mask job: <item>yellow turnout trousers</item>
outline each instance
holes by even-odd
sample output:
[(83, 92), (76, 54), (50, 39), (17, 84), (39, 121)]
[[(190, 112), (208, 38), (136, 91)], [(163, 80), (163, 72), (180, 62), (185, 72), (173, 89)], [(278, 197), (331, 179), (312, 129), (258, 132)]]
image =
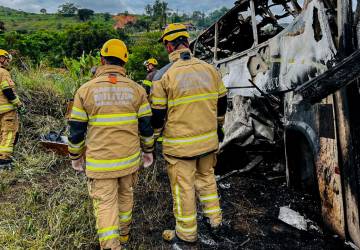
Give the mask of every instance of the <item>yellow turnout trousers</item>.
[(92, 198), (95, 212), (97, 232), (99, 238), (101, 249), (107, 249), (116, 250), (121, 249), (120, 239), (120, 235), (123, 236), (128, 235), (130, 230), (130, 225), (132, 221), (133, 197), (133, 189), (136, 184), (137, 178), (137, 172), (120, 178), (106, 179), (89, 179), (88, 186), (90, 197)]
[(211, 226), (216, 227), (222, 222), (222, 217), (214, 172), (214, 167), (216, 163), (216, 154), (214, 153), (199, 158), (189, 159), (180, 159), (165, 155), (165, 159), (168, 165), (168, 171), (173, 197), (173, 210), (176, 221), (176, 235), (184, 241), (193, 242), (197, 240), (197, 225), (196, 196), (197, 196), (202, 206), (204, 216), (210, 219)]
[(1, 135), (0, 142), (0, 159), (5, 160), (10, 159), (13, 153), (16, 136), (19, 129), (19, 121), (17, 113), (13, 110), (2, 114), (0, 114), (0, 126), (1, 132), (0, 137)]

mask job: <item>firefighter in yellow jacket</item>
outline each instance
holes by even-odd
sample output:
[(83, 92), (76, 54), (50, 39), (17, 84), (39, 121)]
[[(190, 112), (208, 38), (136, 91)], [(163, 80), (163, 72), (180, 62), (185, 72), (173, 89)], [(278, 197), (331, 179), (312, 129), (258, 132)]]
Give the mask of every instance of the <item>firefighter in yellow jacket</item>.
[(12, 156), (16, 137), (18, 132), (19, 126), (19, 121), (18, 116), (16, 110), (19, 110), (20, 112), (24, 112), (24, 108), (19, 98), (16, 93), (15, 89), (15, 85), (11, 78), (10, 73), (5, 69), (9, 64), (11, 60), (11, 55), (6, 51), (0, 49), (0, 85), (1, 89), (0, 96), (0, 126), (1, 130), (0, 145), (0, 169), (12, 168)]
[(125, 44), (121, 40), (113, 39), (105, 43), (101, 51), (101, 60), (103, 65), (97, 69), (94, 79), (82, 86), (76, 93), (69, 123), (70, 130), (69, 141), (69, 150), (74, 170), (81, 171), (84, 161), (86, 166), (86, 174), (89, 179), (88, 186), (90, 196), (93, 200), (96, 219), (96, 223), (101, 249), (121, 249), (121, 244), (125, 244), (129, 239), (129, 232), (132, 219), (133, 197), (133, 190), (137, 177), (137, 173), (143, 157), (145, 162), (153, 162), (152, 154), (154, 145), (153, 130), (151, 126), (151, 108), (143, 88), (125, 76), (124, 64), (128, 61), (128, 51)]
[(198, 59), (193, 57), (189, 49), (189, 35), (185, 26), (181, 24), (169, 24), (165, 30), (160, 40), (165, 46), (168, 52), (171, 63), (160, 70), (154, 77), (153, 88), (151, 97), (153, 117), (152, 122), (156, 137), (163, 130), (163, 152), (167, 165), (173, 198), (173, 210), (176, 221), (176, 230), (164, 230), (163, 235), (164, 240), (171, 242), (182, 242), (191, 243), (197, 241), (197, 223), (196, 198), (198, 198), (202, 206), (205, 221), (213, 233), (218, 233), (222, 224), (222, 216), (214, 173), (214, 167), (216, 163), (216, 151), (218, 150), (219, 136), (222, 132), (221, 128), (227, 108), (227, 91), (217, 70), (212, 66)]
[(158, 61), (154, 58), (150, 58), (144, 62), (144, 66), (146, 67), (148, 73), (145, 80), (143, 80), (142, 84), (146, 91), (148, 95), (150, 95), (152, 84), (153, 79), (157, 72)]

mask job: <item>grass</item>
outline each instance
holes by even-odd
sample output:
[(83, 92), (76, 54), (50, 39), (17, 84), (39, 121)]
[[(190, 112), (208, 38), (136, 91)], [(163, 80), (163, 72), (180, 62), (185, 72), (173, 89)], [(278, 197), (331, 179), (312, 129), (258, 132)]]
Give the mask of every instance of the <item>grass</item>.
[[(65, 101), (72, 93), (74, 84), (72, 79), (68, 77), (66, 72), (42, 67), (37, 67), (25, 72), (14, 69), (12, 74), (18, 86), (19, 92), (28, 109), (28, 114), (21, 117), (20, 139), (16, 147), (15, 162), (15, 170), (0, 172), (0, 249), (96, 249), (98, 244), (96, 236), (95, 221), (93, 214), (92, 203), (88, 196), (86, 177), (82, 175), (78, 175), (71, 169), (69, 160), (50, 152), (45, 152), (39, 142), (39, 136), (52, 131), (60, 131), (66, 123), (64, 122)], [(171, 221), (171, 201), (168, 184), (162, 184), (166, 180), (162, 162), (157, 167), (142, 172), (135, 193), (136, 198), (133, 230), (138, 237), (132, 241), (132, 249), (153, 249), (158, 247), (158, 241), (154, 242), (154, 233), (160, 235), (160, 230), (165, 221)], [(146, 206), (146, 204), (156, 204), (156, 206)], [(168, 212), (158, 213), (164, 210)]]

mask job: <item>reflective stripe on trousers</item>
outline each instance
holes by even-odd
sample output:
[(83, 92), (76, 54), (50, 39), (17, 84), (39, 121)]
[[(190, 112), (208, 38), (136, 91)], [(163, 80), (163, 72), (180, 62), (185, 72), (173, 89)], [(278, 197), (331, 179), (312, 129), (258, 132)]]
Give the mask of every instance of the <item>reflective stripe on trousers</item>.
[(213, 194), (204, 195), (200, 195), (199, 198), (200, 202), (204, 203), (209, 202), (215, 201), (220, 199), (219, 198), (219, 197), (217, 193), (213, 193)]
[(119, 218), (120, 222), (124, 222), (124, 223), (128, 222), (132, 220), (132, 210), (125, 212), (120, 212), (119, 214)]
[(4, 145), (0, 145), (0, 152), (4, 152), (11, 153), (13, 152), (12, 142), (14, 138), (13, 139), (14, 132), (10, 131), (9, 131)]
[(119, 232), (119, 228), (116, 226), (112, 226), (114, 227), (104, 228), (97, 231), (99, 239), (100, 242), (105, 241), (112, 239), (117, 238), (120, 236)]

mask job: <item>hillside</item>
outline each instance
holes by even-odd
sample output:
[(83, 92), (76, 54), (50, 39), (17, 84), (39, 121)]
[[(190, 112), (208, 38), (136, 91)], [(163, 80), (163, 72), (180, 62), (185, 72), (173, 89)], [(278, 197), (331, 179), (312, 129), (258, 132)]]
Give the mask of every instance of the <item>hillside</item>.
[[(77, 16), (73, 16), (67, 17), (56, 14), (38, 14), (19, 11), (12, 9), (6, 7), (0, 6), (0, 21), (4, 22), (6, 30), (10, 31), (29, 32), (39, 30), (46, 30), (50, 31), (54, 30), (65, 29), (71, 26), (81, 23)], [(95, 14), (91, 20), (97, 22), (101, 22), (114, 24), (113, 19), (107, 20), (104, 14)]]

